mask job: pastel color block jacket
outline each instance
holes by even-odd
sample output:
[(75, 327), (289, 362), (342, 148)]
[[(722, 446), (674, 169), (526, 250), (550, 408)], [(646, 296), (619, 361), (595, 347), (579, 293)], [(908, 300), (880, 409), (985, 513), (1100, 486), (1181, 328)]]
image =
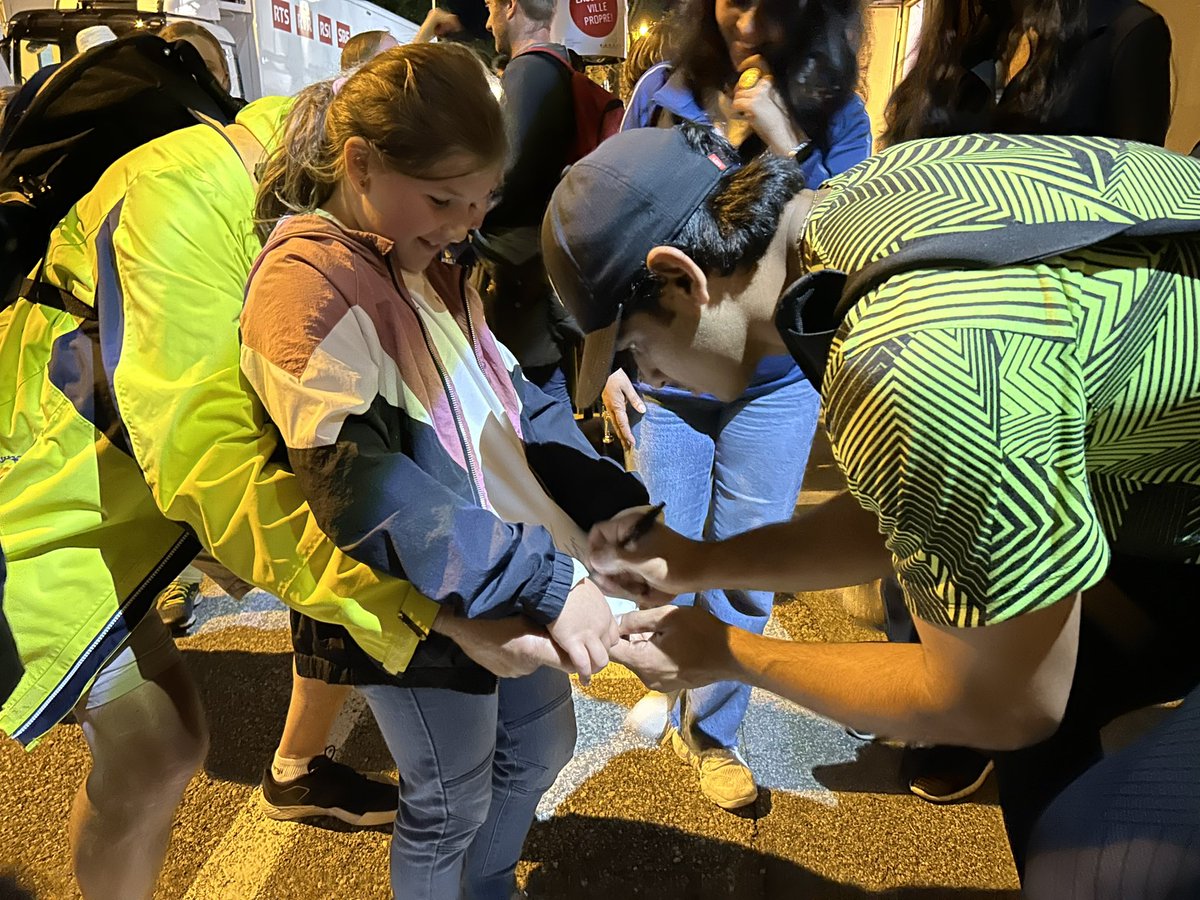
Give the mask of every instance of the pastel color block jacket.
[[(284, 436), (289, 461), (322, 529), (351, 557), (409, 583), (423, 595), (468, 617), (497, 617), (522, 613), (543, 624), (557, 618), (573, 585), (583, 576), (583, 535), (592, 524), (647, 499), (640, 481), (598, 455), (576, 426), (570, 405), (555, 401), (525, 380), (513, 355), (493, 338), (465, 269), (435, 261), (422, 273), (403, 272), (393, 260), (392, 242), (378, 235), (347, 229), (326, 215), (308, 214), (287, 218), (277, 227), (251, 274), (242, 321), (242, 368)], [(418, 652), (402, 684), (485, 690), (491, 678), (432, 637)]]

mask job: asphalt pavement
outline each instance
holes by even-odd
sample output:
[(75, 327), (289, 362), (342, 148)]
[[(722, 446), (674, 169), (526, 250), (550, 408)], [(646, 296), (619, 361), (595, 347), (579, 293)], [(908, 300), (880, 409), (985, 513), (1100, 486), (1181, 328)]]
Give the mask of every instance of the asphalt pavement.
[[(576, 755), (542, 802), (517, 874), (529, 897), (677, 900), (888, 897), (927, 900), (1018, 897), (1017, 884), (991, 782), (970, 802), (936, 807), (909, 794), (900, 776), (897, 748), (853, 739), (841, 728), (781, 699), (756, 691), (742, 731), (743, 748), (763, 790), (756, 805), (738, 814), (721, 811), (701, 796), (694, 774), (671, 754), (620, 728), (626, 711), (645, 691), (633, 674), (614, 665), (574, 694), (580, 731)], [(239, 604), (207, 581), (196, 630), (179, 642), (208, 710), (213, 741), (206, 765), (188, 786), (155, 898), (163, 900), (364, 900), (388, 897), (388, 828), (355, 831), (330, 820), (307, 824), (271, 822), (258, 809), (257, 786), (282, 726), (291, 682), (286, 612), (275, 599), (258, 590)], [(0, 898), (78, 898), (71, 875), (66, 832), (69, 801), (88, 768), (87, 749), (78, 725), (58, 726), (32, 753), (0, 737)], [(879, 640), (871, 623), (876, 611), (869, 589), (780, 597), (768, 634), (802, 640)], [(366, 705), (354, 696), (334, 726), (339, 759), (366, 770), (394, 772), (394, 767)], [(816, 450), (801, 505), (820, 501), (838, 487), (826, 447)]]

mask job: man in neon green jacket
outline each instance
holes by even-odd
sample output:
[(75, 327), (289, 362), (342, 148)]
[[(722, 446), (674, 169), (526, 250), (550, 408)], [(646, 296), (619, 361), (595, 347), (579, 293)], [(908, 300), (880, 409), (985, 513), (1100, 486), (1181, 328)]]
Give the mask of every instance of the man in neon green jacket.
[(24, 298), (0, 314), (0, 481), (0, 538), (10, 565), (4, 604), (26, 672), (0, 711), (0, 730), (29, 745), (74, 709), (93, 754), (93, 768), (75, 801), (71, 833), (77, 878), (86, 897), (143, 897), (152, 891), (182, 790), (203, 760), (208, 735), (195, 687), (152, 609), (155, 596), (202, 547), (238, 577), (268, 590), (312, 618), (341, 624), (385, 670), (401, 671), (432, 626), (501, 674), (515, 674), (556, 658), (545, 639), (510, 640), (528, 626), (520, 624), (457, 621), (404, 582), (382, 575), (342, 554), (318, 529), (291, 473), (275, 464), (278, 436), (240, 376), (237, 328), (245, 279), (260, 246), (253, 230), (254, 172), (286, 109), (287, 100), (269, 97), (245, 108), (233, 126), (198, 125), (145, 144), (116, 162), (64, 219), (50, 240), (42, 280), (60, 292), (76, 315)]

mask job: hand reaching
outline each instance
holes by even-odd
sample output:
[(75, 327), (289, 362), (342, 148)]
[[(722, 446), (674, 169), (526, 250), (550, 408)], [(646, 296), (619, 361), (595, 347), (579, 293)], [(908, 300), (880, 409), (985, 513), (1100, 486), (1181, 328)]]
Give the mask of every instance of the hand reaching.
[(434, 39), (461, 32), (465, 29), (461, 21), (455, 13), (445, 9), (434, 7), (427, 14), (415, 38), (414, 43), (430, 41)]
[(729, 646), (730, 628), (705, 611), (692, 607), (667, 606), (659, 609), (634, 611), (621, 617), (620, 629), (624, 639), (611, 651), (613, 660), (633, 670), (648, 688), (659, 691), (675, 691), (692, 688), (737, 677)]
[(645, 413), (645, 405), (624, 370), (618, 369), (609, 376), (601, 396), (605, 411), (616, 429), (617, 435), (626, 452), (635, 446), (635, 440), (629, 421), (628, 407), (631, 406), (640, 413)]
[(647, 507), (627, 509), (611, 519), (594, 526), (589, 535), (589, 557), (587, 564), (594, 580), (607, 594), (626, 597), (643, 606), (658, 605), (670, 602), (675, 596), (695, 589), (696, 563), (703, 544), (684, 538), (664, 525), (656, 523), (645, 535), (630, 543), (626, 543), (634, 524)]

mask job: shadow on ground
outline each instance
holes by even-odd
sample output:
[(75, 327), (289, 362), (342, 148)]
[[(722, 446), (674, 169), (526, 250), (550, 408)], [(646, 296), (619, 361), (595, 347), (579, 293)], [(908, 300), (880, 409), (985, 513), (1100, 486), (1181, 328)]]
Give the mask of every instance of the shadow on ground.
[(216, 650), (185, 649), (183, 653), (188, 670), (195, 680), (208, 718), (211, 742), (205, 768), (212, 777), (241, 784), (256, 784), (261, 780), (263, 768), (273, 757), (286, 714), (291, 685), (291, 654)]
[(900, 795), (908, 794), (907, 779), (902, 777), (904, 751), (902, 747), (871, 740), (856, 748), (854, 760), (833, 764), (817, 765), (812, 768), (813, 777), (821, 785), (835, 792), (849, 792)]
[(550, 898), (604, 898), (648, 897), (654, 900), (766, 900), (772, 898), (813, 898), (817, 900), (854, 900), (870, 898), (896, 900), (1016, 900), (1016, 891), (912, 887), (879, 892), (836, 882), (785, 859), (733, 843), (701, 837), (666, 826), (643, 822), (571, 814), (533, 824), (522, 858), (536, 863), (525, 886), (531, 900)]
[(0, 900), (36, 900), (35, 895), (22, 886), (18, 877), (11, 873), (2, 873), (0, 877)]
[[(261, 781), (265, 767), (273, 757), (285, 720), (291, 689), (291, 654), (284, 653), (205, 649), (198, 646), (183, 649), (187, 669), (196, 681), (210, 727), (211, 741), (205, 768), (211, 777), (239, 784), (256, 785)], [(343, 750), (342, 761), (365, 771), (390, 771), (395, 766), (368, 710), (362, 716)]]

